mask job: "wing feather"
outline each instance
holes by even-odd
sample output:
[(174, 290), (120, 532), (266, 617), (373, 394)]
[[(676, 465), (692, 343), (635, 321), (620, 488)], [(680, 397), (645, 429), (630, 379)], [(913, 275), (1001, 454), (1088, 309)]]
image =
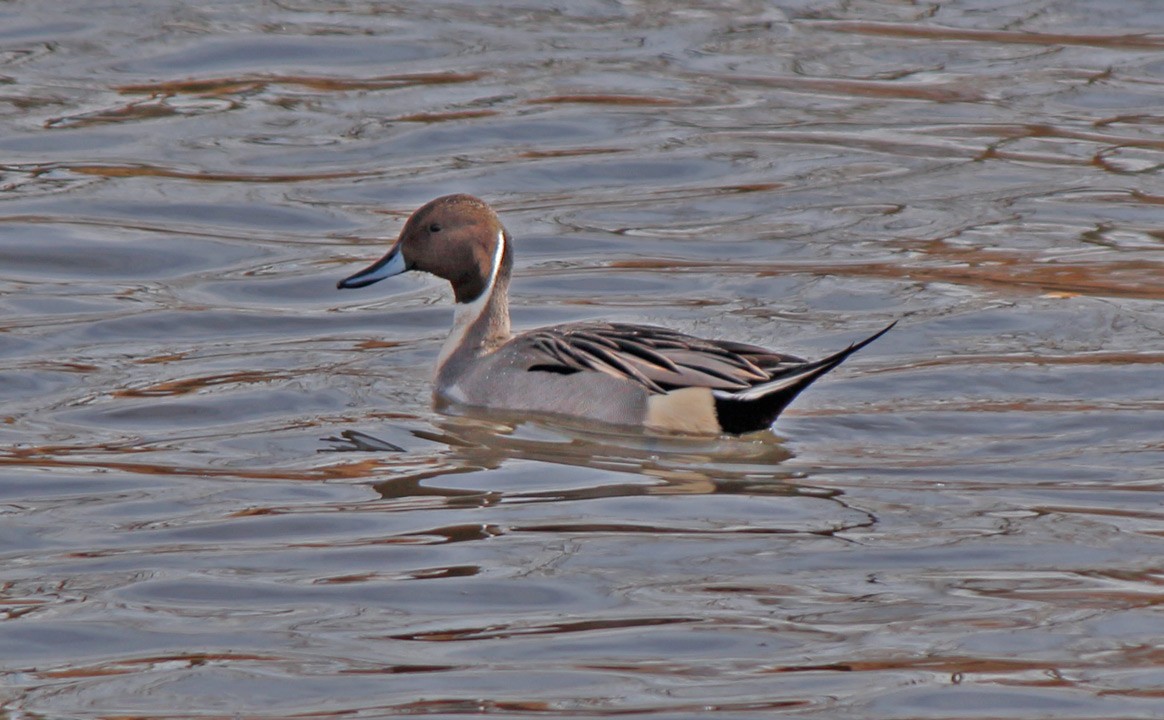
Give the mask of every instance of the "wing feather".
[(654, 395), (685, 387), (701, 387), (729, 391), (739, 391), (770, 382), (774, 377), (804, 363), (800, 358), (776, 353), (754, 345), (704, 339), (657, 327), (614, 323), (579, 323), (536, 330), (521, 337), (532, 356), (527, 366), (531, 371), (576, 372), (588, 370), (601, 372), (637, 383)]

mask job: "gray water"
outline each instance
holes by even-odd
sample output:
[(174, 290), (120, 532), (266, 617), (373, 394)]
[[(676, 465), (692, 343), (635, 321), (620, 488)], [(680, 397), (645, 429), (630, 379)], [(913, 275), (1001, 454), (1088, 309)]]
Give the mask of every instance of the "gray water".
[[(1164, 5), (1152, 1), (760, 2), (78, 2), (0, 2), (0, 718), (286, 718), (458, 717), (1151, 718), (1164, 716), (1164, 544), (1163, 139)], [(494, 204), (516, 239), (515, 327), (597, 318), (658, 324), (819, 357), (898, 319), (898, 327), (806, 393), (769, 433), (722, 439), (667, 438), (443, 416), (430, 407), (430, 368), (451, 321), (449, 289), (431, 278), (407, 275), (359, 292), (336, 292), (335, 281), (379, 256), (417, 205), (448, 192), (473, 192)]]

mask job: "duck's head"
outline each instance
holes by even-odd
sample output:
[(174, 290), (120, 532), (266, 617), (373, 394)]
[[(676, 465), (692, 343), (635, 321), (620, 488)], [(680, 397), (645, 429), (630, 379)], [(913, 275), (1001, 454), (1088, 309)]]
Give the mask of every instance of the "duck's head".
[(340, 281), (336, 286), (341, 289), (360, 288), (410, 270), (424, 271), (449, 281), (452, 285), (456, 302), (465, 303), (474, 301), (490, 290), (499, 274), (508, 270), (512, 262), (508, 234), (497, 215), (487, 203), (470, 195), (456, 194), (441, 197), (431, 201), (414, 212), (405, 224), (396, 242), (384, 257), (372, 265)]

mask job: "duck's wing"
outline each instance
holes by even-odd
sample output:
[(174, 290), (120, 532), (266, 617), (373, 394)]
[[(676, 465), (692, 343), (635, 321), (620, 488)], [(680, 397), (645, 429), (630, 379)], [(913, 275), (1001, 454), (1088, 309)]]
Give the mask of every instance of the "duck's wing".
[(536, 330), (519, 337), (528, 371), (567, 374), (585, 371), (596, 371), (639, 383), (653, 394), (662, 394), (678, 388), (703, 387), (730, 392), (744, 390), (770, 381), (781, 374), (802, 365), (805, 361), (800, 358), (741, 343), (703, 339), (659, 327), (613, 323), (577, 323)]

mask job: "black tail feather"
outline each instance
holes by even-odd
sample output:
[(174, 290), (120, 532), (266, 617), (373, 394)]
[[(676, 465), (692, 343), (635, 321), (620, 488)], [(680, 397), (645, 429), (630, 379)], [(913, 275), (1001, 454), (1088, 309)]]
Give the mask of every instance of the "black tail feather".
[[(805, 389), (819, 378), (835, 368), (850, 356), (879, 338), (896, 325), (896, 321), (869, 337), (825, 358), (794, 367), (774, 377), (769, 381), (773, 386), (772, 392), (748, 399), (719, 394), (715, 395), (715, 408), (719, 422), (724, 431), (733, 434), (740, 434), (770, 427), (787, 406)], [(780, 383), (781, 378), (790, 378), (791, 382), (787, 384)]]

